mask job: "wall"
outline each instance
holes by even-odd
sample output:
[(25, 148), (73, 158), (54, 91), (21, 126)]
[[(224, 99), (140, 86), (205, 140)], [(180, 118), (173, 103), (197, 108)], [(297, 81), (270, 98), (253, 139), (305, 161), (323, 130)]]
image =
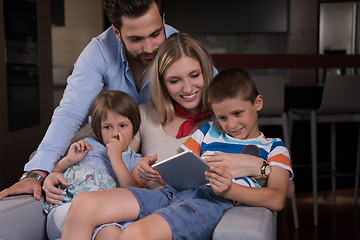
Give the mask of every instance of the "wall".
[[(81, 52), (94, 36), (95, 37), (103, 31), (103, 14), (101, 0), (64, 0), (65, 16), (65, 26), (52, 26), (52, 42), (53, 64), (53, 68), (66, 68), (72, 71), (73, 65)], [(66, 79), (60, 79), (60, 83), (66, 83)], [(54, 83), (58, 83), (57, 78)]]
[(64, 0), (65, 26), (52, 26), (52, 42), (53, 64), (53, 81), (54, 87), (53, 110), (57, 107), (62, 97), (66, 82), (67, 77), (72, 73), (73, 66), (81, 52), (94, 36), (95, 37), (103, 31), (103, 14), (101, 0)]
[[(318, 1), (314, 0), (290, 0), (289, 13), (289, 22), (288, 45), (288, 49), (287, 53), (292, 54), (317, 54), (318, 23)], [(293, 86), (303, 86), (316, 85), (316, 69), (299, 69), (289, 71), (289, 80), (288, 85)]]

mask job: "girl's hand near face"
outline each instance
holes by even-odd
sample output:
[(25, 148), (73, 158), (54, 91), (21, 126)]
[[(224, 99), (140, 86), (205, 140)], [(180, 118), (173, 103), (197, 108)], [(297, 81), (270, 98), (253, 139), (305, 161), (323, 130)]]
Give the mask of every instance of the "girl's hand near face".
[(216, 194), (220, 196), (225, 196), (225, 194), (230, 190), (232, 183), (233, 176), (224, 168), (223, 167), (219, 167), (211, 166), (209, 170), (205, 172), (206, 179), (208, 180), (211, 187)]
[(111, 162), (112, 164), (113, 162), (114, 161), (121, 160), (122, 158), (122, 154), (124, 146), (123, 137), (121, 134), (119, 134), (109, 140), (106, 144), (106, 148), (108, 152), (108, 156)]
[(53, 169), (53, 173), (54, 172), (62, 173), (65, 172), (67, 168), (80, 161), (87, 155), (90, 150), (93, 150), (93, 147), (88, 143), (82, 140), (79, 141), (74, 143), (70, 146), (68, 154), (66, 156), (56, 163)]
[(69, 151), (66, 157), (70, 164), (71, 165), (76, 163), (80, 161), (87, 155), (90, 150), (93, 150), (93, 147), (88, 143), (82, 140), (79, 141), (74, 143), (70, 146)]

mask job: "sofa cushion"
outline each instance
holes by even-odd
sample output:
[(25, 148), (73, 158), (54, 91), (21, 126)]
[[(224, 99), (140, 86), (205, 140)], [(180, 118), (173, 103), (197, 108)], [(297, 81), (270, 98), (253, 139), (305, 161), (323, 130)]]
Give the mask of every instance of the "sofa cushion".
[(255, 207), (240, 205), (232, 208), (227, 211), (222, 218), (215, 229), (213, 236), (213, 240), (229, 240), (233, 239), (240, 240), (253, 240), (276, 239), (277, 217), (277, 213), (262, 207)]

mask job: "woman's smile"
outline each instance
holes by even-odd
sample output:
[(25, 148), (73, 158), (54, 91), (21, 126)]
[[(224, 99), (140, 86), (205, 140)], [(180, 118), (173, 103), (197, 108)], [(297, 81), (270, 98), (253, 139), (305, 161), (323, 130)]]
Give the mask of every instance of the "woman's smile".
[(187, 101), (191, 101), (195, 99), (198, 93), (198, 91), (190, 95), (179, 95)]

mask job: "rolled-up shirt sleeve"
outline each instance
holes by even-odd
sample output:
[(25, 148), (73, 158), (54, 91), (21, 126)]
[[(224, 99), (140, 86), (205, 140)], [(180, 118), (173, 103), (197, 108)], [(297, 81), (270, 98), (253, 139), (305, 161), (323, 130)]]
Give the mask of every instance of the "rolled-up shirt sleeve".
[(72, 74), (68, 79), (67, 86), (60, 104), (56, 109), (52, 117), (51, 122), (43, 139), (38, 148), (36, 153), (31, 161), (26, 164), (24, 170), (27, 171), (36, 169), (51, 172), (55, 163), (64, 153), (69, 145), (72, 138), (81, 125), (88, 114), (94, 100), (104, 86), (102, 79), (107, 69), (107, 65), (103, 53), (97, 43), (97, 39), (93, 39), (82, 52), (74, 66), (74, 70)]

